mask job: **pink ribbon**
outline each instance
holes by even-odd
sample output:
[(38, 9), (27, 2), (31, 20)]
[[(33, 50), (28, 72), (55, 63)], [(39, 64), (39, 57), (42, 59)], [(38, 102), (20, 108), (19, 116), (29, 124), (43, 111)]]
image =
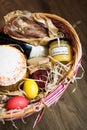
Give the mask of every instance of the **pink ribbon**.
[[(63, 94), (67, 87), (62, 83), (63, 84), (61, 84), (54, 90), (52, 91), (54, 92), (52, 92), (45, 98), (40, 101), (43, 103), (48, 107), (49, 107), (53, 104), (58, 101), (58, 100)], [(44, 108), (43, 108), (38, 115), (34, 123), (33, 128), (38, 124), (41, 119), (42, 116), (44, 112)]]
[(59, 85), (58, 86), (58, 87), (50, 93), (47, 97), (42, 100), (43, 103), (46, 104), (47, 107), (49, 107), (53, 104), (58, 101), (58, 100), (62, 95), (66, 89), (67, 88), (63, 83)]

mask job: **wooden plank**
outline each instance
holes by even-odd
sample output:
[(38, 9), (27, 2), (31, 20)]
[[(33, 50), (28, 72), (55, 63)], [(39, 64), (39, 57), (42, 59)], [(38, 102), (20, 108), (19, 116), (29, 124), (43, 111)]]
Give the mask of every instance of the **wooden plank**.
[[(82, 64), (84, 68), (85, 72), (84, 77), (80, 80), (77, 81), (77, 88), (75, 83), (74, 85), (73, 85), (67, 89), (67, 90), (56, 105), (52, 106), (51, 107), (46, 109), (44, 114), (39, 124), (33, 129), (36, 130), (87, 130), (87, 44), (87, 13), (87, 0), (81, 1), (83, 0), (71, 0), (73, 1), (67, 0), (54, 0), (29, 0), (0, 0), (0, 27), (2, 27), (4, 23), (3, 16), (7, 13), (13, 10), (18, 10), (16, 9), (24, 10), (28, 10), (32, 12), (42, 12), (53, 13), (63, 17), (67, 20), (73, 25), (74, 24), (79, 22), (77, 21), (80, 21), (76, 28), (75, 28), (81, 40), (83, 51), (83, 59)], [(22, 120), (18, 120), (14, 121), (19, 130), (32, 130), (32, 127), (35, 120), (38, 114), (37, 113), (35, 114), (30, 116), (24, 119), (25, 123), (24, 124)], [(0, 130), (5, 130), (9, 128), (9, 130), (11, 130), (15, 129), (12, 124), (12, 122), (8, 121), (3, 125), (1, 121), (0, 124)], [(75, 88), (76, 86), (76, 89), (74, 93), (73, 90)]]

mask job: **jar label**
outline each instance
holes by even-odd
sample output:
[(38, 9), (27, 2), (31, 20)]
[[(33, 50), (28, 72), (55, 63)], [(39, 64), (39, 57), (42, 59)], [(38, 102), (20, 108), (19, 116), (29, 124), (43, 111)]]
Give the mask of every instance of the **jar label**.
[(68, 54), (68, 47), (62, 46), (54, 48), (52, 50), (52, 56), (60, 54)]

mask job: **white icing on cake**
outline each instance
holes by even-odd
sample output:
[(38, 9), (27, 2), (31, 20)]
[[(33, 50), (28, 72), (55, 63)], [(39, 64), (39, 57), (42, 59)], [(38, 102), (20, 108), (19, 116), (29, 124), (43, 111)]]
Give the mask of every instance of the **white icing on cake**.
[(6, 86), (11, 85), (16, 83), (23, 78), (26, 73), (26, 59), (22, 52), (17, 49), (14, 47), (7, 45), (0, 45), (0, 86)]

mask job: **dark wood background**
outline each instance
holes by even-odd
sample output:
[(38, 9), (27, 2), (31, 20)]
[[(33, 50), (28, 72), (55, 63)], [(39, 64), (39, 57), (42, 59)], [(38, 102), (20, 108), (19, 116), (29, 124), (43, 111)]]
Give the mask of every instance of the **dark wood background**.
[[(85, 70), (84, 76), (81, 80), (77, 80), (77, 84), (75, 83), (67, 89), (67, 90), (58, 102), (57, 104), (51, 107), (46, 109), (44, 114), (40, 122), (34, 129), (35, 130), (87, 130), (87, 44), (87, 0), (0, 0), (0, 27), (2, 27), (4, 22), (3, 21), (3, 16), (9, 12), (13, 10), (18, 10), (16, 9), (23, 10), (28, 10), (31, 12), (42, 12), (53, 13), (58, 15), (64, 18), (70, 22), (73, 25), (77, 23), (76, 30), (80, 38), (82, 44), (83, 52), (83, 56), (82, 65), (84, 68), (84, 72)], [(37, 116), (37, 113), (23, 120), (26, 122), (24, 124), (22, 120), (17, 120), (16, 119), (15, 124), (19, 130), (33, 130), (32, 126)], [(3, 125), (1, 121), (0, 123), (0, 130), (7, 130), (7, 129), (11, 130), (15, 130), (15, 129), (12, 124), (12, 122), (7, 122)], [(75, 92), (72, 91), (76, 88)]]

